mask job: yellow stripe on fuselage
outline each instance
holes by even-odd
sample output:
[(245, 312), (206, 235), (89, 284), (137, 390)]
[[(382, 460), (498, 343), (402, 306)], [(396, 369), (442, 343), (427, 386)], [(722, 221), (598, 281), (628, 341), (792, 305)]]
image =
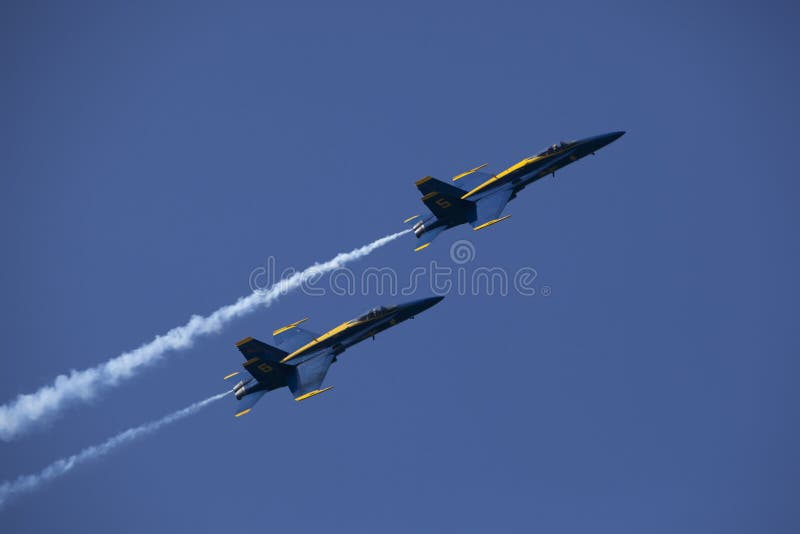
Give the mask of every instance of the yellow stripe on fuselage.
[[(465, 199), (483, 190), (490, 185), (504, 178), (510, 174), (518, 170), (533, 164), (541, 162), (543, 160), (563, 153), (563, 151), (559, 151), (551, 154), (543, 155), (525, 159), (497, 174), (463, 195), (461, 198)], [(564, 149), (573, 148), (573, 145)]]
[(381, 309), (381, 313), (362, 320), (355, 319), (341, 324), (316, 338), (312, 341), (294, 351), (282, 359), (279, 363), (285, 363), (302, 354), (307, 352), (331, 338), (346, 331), (351, 328), (376, 321), (395, 311), (397, 307), (395, 304)]
[(356, 325), (362, 323), (353, 321), (349, 321), (332, 329), (310, 342), (291, 353), (282, 359), (280, 363), (285, 363), (318, 345), (330, 338)]

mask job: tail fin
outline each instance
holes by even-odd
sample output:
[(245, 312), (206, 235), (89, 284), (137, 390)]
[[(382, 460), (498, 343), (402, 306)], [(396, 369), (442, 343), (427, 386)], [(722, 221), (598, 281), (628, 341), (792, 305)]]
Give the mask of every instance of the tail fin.
[(439, 180), (430, 176), (427, 176), (415, 182), (415, 184), (420, 192), (424, 195), (434, 191), (451, 196), (460, 197), (464, 195), (467, 191), (453, 184)]
[(468, 220), (474, 217), (475, 207), (474, 202), (460, 198), (466, 193), (463, 189), (431, 177), (426, 177), (416, 182), (416, 186), (424, 195), (421, 200), (437, 218), (445, 220)]
[(243, 366), (248, 373), (261, 383), (273, 388), (285, 385), (289, 375), (293, 370), (292, 366), (270, 361), (266, 361), (258, 357), (253, 357), (244, 363)]
[(237, 341), (236, 346), (245, 358), (249, 359), (255, 357), (265, 360), (275, 362), (280, 362), (288, 353), (276, 347), (274, 347), (251, 337)]
[(246, 338), (236, 343), (237, 347), (247, 360), (243, 365), (244, 369), (259, 382), (272, 389), (286, 385), (292, 368), (279, 362), (289, 353), (252, 338)]

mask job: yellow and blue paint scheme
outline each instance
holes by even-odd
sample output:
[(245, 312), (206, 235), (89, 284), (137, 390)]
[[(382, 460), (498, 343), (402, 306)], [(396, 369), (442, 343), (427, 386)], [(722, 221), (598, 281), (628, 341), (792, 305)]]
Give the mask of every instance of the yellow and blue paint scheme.
[(423, 195), (421, 199), (431, 213), (423, 219), (418, 216), (411, 217), (404, 222), (413, 224), (412, 228), (419, 241), (415, 251), (424, 250), (444, 230), (468, 223), (477, 231), (489, 227), (510, 217), (501, 215), (507, 204), (516, 197), (519, 192), (532, 183), (596, 151), (621, 137), (626, 132), (616, 131), (579, 140), (555, 144), (540, 152), (517, 163), (497, 174), (483, 173), (484, 164), (457, 175), (449, 183), (427, 176), (414, 183)]
[[(236, 346), (246, 360), (242, 366), (252, 377), (237, 383), (232, 389), (238, 402), (235, 416), (240, 417), (249, 413), (261, 397), (270, 391), (284, 387), (288, 387), (298, 402), (328, 391), (333, 388), (320, 388), (331, 364), (337, 361), (337, 357), (350, 347), (419, 314), (441, 301), (444, 297), (432, 297), (395, 305), (378, 307), (320, 334), (299, 327), (307, 318), (277, 329), (273, 333), (274, 346), (250, 337), (237, 341)], [(235, 376), (236, 372), (228, 374), (225, 379)]]

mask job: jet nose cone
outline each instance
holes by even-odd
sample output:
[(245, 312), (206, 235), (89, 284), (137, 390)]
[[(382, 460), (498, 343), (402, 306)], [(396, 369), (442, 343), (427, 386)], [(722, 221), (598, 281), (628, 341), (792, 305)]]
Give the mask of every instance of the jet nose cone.
[(419, 300), (414, 303), (422, 309), (427, 309), (442, 301), (444, 298), (444, 296), (434, 296), (436, 297), (431, 297)]
[(433, 306), (445, 298), (442, 296), (436, 296), (417, 300), (407, 303), (405, 306), (411, 313), (413, 315), (421, 312)]
[(596, 143), (599, 147), (597, 148), (605, 146), (609, 144), (623, 136), (627, 132), (623, 131), (616, 131), (605, 134), (600, 135), (596, 137)]
[(584, 142), (583, 146), (586, 153), (592, 153), (606, 146), (619, 138), (627, 132), (624, 131), (609, 132), (611, 133), (601, 134), (593, 137), (587, 138)]

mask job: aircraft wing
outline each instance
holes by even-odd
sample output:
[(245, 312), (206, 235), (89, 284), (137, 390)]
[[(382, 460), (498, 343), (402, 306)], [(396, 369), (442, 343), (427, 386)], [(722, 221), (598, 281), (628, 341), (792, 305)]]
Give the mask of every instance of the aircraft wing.
[(295, 366), (294, 371), (289, 380), (289, 387), (297, 401), (300, 401), (328, 390), (332, 388), (319, 389), (335, 357), (332, 351), (329, 351)]
[(479, 230), (510, 217), (510, 215), (501, 218), (500, 215), (507, 204), (510, 201), (513, 191), (511, 187), (500, 190), (495, 193), (482, 198), (476, 202), (476, 220), (471, 223), (474, 230)]
[(295, 326), (306, 319), (285, 327), (281, 328), (273, 332), (273, 338), (278, 346), (288, 354), (293, 352), (303, 346), (319, 337), (318, 333)]
[(478, 171), (474, 171), (467, 174), (453, 179), (454, 184), (458, 187), (466, 191), (470, 191), (495, 176), (494, 174)]

